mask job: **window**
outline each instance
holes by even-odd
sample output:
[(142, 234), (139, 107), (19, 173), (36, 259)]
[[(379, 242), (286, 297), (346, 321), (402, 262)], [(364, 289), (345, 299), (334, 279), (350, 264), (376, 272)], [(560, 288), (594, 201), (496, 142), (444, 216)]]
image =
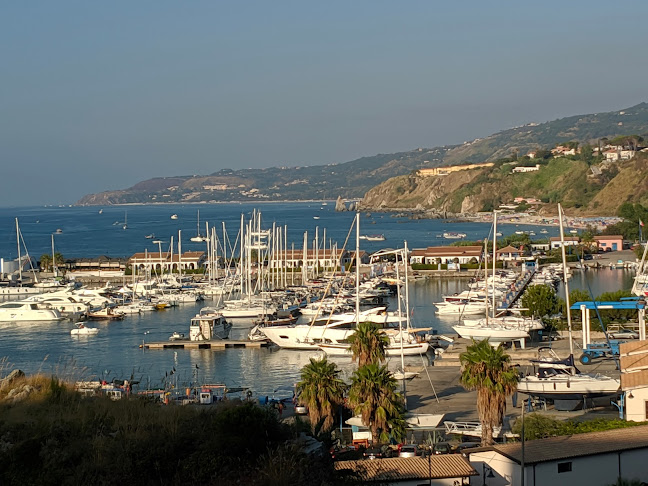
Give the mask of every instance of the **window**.
[(564, 462), (562, 463), (558, 463), (558, 473), (572, 472), (572, 462)]

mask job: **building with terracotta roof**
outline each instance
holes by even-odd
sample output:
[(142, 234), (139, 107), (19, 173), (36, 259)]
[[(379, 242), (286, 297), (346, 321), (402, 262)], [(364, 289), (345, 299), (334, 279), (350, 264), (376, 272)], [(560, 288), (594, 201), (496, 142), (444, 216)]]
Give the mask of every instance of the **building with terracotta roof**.
[(354, 461), (339, 461), (334, 463), (335, 470), (339, 473), (347, 471), (357, 476), (361, 484), (381, 483), (396, 486), (414, 486), (419, 484), (434, 485), (446, 485), (451, 486), (459, 484), (469, 484), (468, 479), (479, 474), (461, 454), (446, 454), (433, 456), (426, 458), (421, 457), (399, 458), (388, 458), (372, 460)]
[(524, 462), (525, 486), (546, 486), (601, 485), (616, 484), (619, 477), (630, 480), (648, 481), (648, 426), (636, 426), (627, 428), (526, 441), (523, 459), (521, 443), (500, 444), (485, 448), (466, 450), (470, 462), (480, 476), (474, 484), (487, 484), (491, 486), (509, 486), (521, 484), (522, 461)]
[(147, 252), (137, 253), (129, 258), (129, 264), (141, 270), (167, 271), (171, 269), (173, 271), (198, 269), (204, 266), (206, 262), (206, 253), (203, 251), (188, 251), (180, 255), (167, 252)]
[(438, 264), (457, 263), (461, 264), (478, 262), (482, 256), (483, 250), (483, 246), (440, 246), (436, 247), (429, 247), (425, 249), (415, 249), (410, 252), (410, 264)]

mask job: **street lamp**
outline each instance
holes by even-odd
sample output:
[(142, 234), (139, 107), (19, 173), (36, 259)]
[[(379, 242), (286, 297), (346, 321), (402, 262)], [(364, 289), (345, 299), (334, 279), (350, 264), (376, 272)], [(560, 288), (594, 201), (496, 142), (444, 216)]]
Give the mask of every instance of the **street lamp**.
[[(486, 478), (494, 478), (495, 476), (491, 467), (485, 464), (487, 463), (483, 462), (482, 465), (482, 476), (483, 480), (482, 482), (482, 486), (486, 486)], [(488, 470), (488, 474), (486, 474), (486, 470)]]

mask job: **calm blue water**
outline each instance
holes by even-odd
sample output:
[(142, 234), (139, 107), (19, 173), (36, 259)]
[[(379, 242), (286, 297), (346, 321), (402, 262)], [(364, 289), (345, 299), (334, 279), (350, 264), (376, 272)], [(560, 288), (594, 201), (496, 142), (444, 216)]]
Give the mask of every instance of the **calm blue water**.
[[(187, 305), (168, 310), (127, 317), (123, 322), (92, 323), (101, 329), (97, 336), (73, 338), (69, 332), (74, 326), (69, 322), (16, 324), (0, 323), (0, 358), (6, 361), (0, 368), (20, 368), (28, 372), (42, 371), (72, 378), (128, 378), (132, 375), (144, 385), (159, 386), (170, 371), (176, 369), (179, 384), (190, 381), (196, 364), (201, 382), (221, 382), (231, 386), (249, 386), (260, 395), (272, 394), (277, 388), (291, 386), (298, 378), (301, 367), (319, 353), (276, 349), (172, 350), (141, 350), (138, 345), (145, 341), (166, 341), (173, 331), (188, 333), (189, 320), (204, 305), (210, 305), (208, 301), (199, 305)], [(202, 249), (205, 245), (189, 243), (188, 239), (196, 234), (196, 210), (200, 209), (201, 226), (206, 221), (220, 229), (224, 220), (232, 241), (236, 238), (242, 213), (247, 219), (254, 208), (262, 210), (264, 226), (288, 225), (288, 241), (301, 248), (304, 231), (308, 230), (311, 242), (317, 225), (321, 235), (326, 227), (326, 236), (342, 245), (355, 214), (334, 212), (334, 204), (330, 201), (326, 206), (316, 203), (236, 204), (105, 207), (102, 214), (94, 207), (0, 208), (0, 257), (13, 258), (17, 255), (14, 218), (19, 218), (20, 227), (29, 252), (36, 257), (51, 251), (51, 234), (59, 227), (64, 233), (55, 236), (56, 249), (66, 257), (127, 256), (145, 249), (158, 249), (144, 235), (152, 233), (166, 241), (180, 229), (183, 233), (183, 250)], [(490, 231), (490, 223), (451, 223), (441, 220), (411, 220), (378, 213), (361, 218), (361, 234), (385, 234), (385, 242), (361, 242), (362, 248), (370, 252), (386, 247), (401, 247), (406, 239), (410, 248), (448, 244), (448, 240), (435, 236), (445, 231), (465, 232), (469, 240), (483, 238)], [(464, 290), (467, 281), (458, 279), (418, 280), (410, 284), (410, 301), (414, 310), (413, 322), (416, 327), (432, 326), (441, 333), (451, 331), (453, 320), (436, 318), (431, 304), (445, 295)], [(595, 293), (631, 286), (632, 275), (627, 271), (606, 269), (575, 276), (571, 288), (579, 288), (587, 278), (596, 288)], [(539, 227), (503, 225), (497, 228), (506, 235), (518, 230), (535, 230), (538, 234)], [(232, 332), (232, 339), (244, 338), (247, 333), (246, 323), (238, 322)], [(349, 359), (338, 362), (346, 374), (353, 370)], [(126, 218), (128, 222), (128, 231), (113, 223)], [(409, 358), (408, 363), (421, 364), (420, 358)], [(549, 227), (550, 235), (557, 234), (557, 229)], [(400, 360), (396, 358), (390, 366), (397, 367)], [(178, 220), (169, 219), (173, 213), (178, 214)]]
[[(204, 249), (204, 244), (190, 242), (189, 238), (197, 233), (197, 211), (200, 210), (201, 233), (205, 231), (205, 222), (217, 228), (218, 233), (222, 235), (222, 221), (226, 224), (228, 234), (233, 243), (240, 226), (241, 213), (248, 219), (255, 208), (261, 211), (264, 226), (271, 227), (272, 223), (288, 227), (288, 244), (295, 243), (296, 248), (301, 248), (304, 230), (309, 232), (309, 246), (314, 238), (316, 226), (322, 239), (325, 228), (327, 241), (331, 239), (338, 242), (338, 248), (342, 247), (354, 217), (354, 212), (334, 212), (334, 202), (329, 202), (326, 206), (316, 203), (216, 204), (88, 207), (56, 207), (0, 208), (0, 256), (14, 259), (17, 255), (15, 218), (19, 218), (19, 225), (29, 253), (37, 258), (44, 253), (51, 253), (51, 236), (59, 228), (64, 233), (55, 235), (55, 249), (66, 257), (95, 257), (101, 255), (124, 257), (146, 249), (157, 250), (157, 246), (144, 237), (152, 233), (168, 243), (172, 234), (177, 241), (178, 230), (182, 230), (183, 250)], [(488, 235), (491, 228), (490, 223), (450, 223), (444, 220), (414, 220), (383, 213), (362, 213), (360, 227), (362, 234), (385, 234), (385, 242), (362, 242), (362, 249), (372, 252), (385, 247), (401, 247), (406, 239), (410, 248), (445, 245), (457, 240), (446, 240), (437, 236), (446, 231), (467, 233), (467, 240), (481, 239)], [(558, 228), (547, 227), (548, 235), (540, 235), (538, 226), (500, 224), (497, 229), (506, 235), (519, 231), (534, 230), (538, 237), (558, 235)], [(122, 224), (127, 218), (128, 230), (122, 230)], [(354, 234), (348, 246), (354, 247)], [(178, 214), (177, 221), (170, 218), (172, 214)]]

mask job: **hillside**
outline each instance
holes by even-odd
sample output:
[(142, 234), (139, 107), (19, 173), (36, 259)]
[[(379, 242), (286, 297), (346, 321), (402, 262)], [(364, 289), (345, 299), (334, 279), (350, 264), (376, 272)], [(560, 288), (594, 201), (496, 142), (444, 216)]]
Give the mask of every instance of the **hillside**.
[(444, 176), (423, 177), (415, 174), (393, 178), (377, 186), (367, 193), (360, 204), (361, 208), (367, 210), (394, 209), (421, 209), (443, 211), (455, 213), (470, 213), (493, 210), (503, 204), (510, 204), (518, 197), (538, 199), (542, 202), (536, 206), (539, 214), (555, 214), (555, 203), (560, 202), (575, 215), (613, 215), (623, 202), (647, 204), (648, 200), (648, 154), (639, 154), (632, 160), (621, 162), (602, 162), (591, 167), (583, 161), (566, 158), (554, 158), (542, 165), (538, 171), (525, 173), (511, 173), (516, 163), (496, 163), (492, 168), (457, 171)]
[(459, 145), (425, 148), (391, 154), (380, 154), (342, 163), (319, 166), (275, 167), (262, 169), (220, 170), (209, 175), (193, 176), (159, 177), (140, 182), (127, 189), (87, 195), (76, 203), (80, 205), (104, 205), (128, 203), (251, 201), (295, 200), (349, 198), (361, 198), (367, 191), (393, 177), (405, 176), (421, 168), (434, 167), (495, 160), (515, 154), (523, 155), (532, 149), (550, 147), (560, 142), (575, 141), (597, 144), (600, 139), (626, 134), (648, 134), (648, 103), (642, 103), (626, 110), (570, 117), (539, 124), (532, 123)]

